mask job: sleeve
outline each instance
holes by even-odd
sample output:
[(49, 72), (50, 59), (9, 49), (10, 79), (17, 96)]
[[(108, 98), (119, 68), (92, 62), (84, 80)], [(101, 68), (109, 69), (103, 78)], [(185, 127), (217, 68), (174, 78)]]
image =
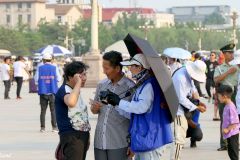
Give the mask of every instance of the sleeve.
[(220, 75), (221, 75), (220, 70), (220, 66), (217, 66), (214, 72), (214, 78), (215, 78)]
[(129, 102), (125, 100), (121, 100), (118, 107), (119, 108), (127, 112), (131, 113), (140, 114), (145, 113), (149, 110), (152, 105), (154, 97), (154, 94), (152, 86), (149, 82), (143, 89), (141, 93), (140, 95), (139, 93), (138, 101), (131, 100), (133, 101)]
[(58, 82), (62, 81), (62, 78), (59, 71), (59, 69), (56, 65), (56, 72), (57, 80)]
[(235, 106), (231, 106), (230, 108), (229, 106), (229, 118), (230, 124), (235, 124), (239, 123), (239, 120), (237, 112)]
[(39, 67), (37, 67), (34, 77), (35, 84), (38, 84), (39, 74)]
[(190, 110), (188, 111), (192, 111), (194, 110), (198, 107), (192, 103), (187, 97), (187, 93), (188, 94), (185, 89), (186, 86), (184, 84), (185, 80), (179, 80), (179, 81), (177, 84), (176, 81), (174, 86), (177, 94), (177, 95), (179, 99), (179, 103), (185, 107), (186, 108)]
[(99, 83), (96, 89), (94, 100), (97, 101), (99, 101), (99, 93), (102, 85), (103, 84)]

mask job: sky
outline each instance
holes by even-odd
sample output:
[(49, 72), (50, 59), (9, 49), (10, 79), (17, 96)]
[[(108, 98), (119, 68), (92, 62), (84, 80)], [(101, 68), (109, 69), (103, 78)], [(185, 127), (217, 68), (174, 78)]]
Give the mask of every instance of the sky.
[[(101, 5), (102, 3), (103, 7), (129, 7), (129, 1), (131, 1), (131, 7), (135, 6), (134, 3), (134, 1), (136, 1), (136, 6), (139, 7), (147, 7), (155, 9), (159, 11), (166, 11), (167, 8), (170, 8), (174, 6), (186, 6), (205, 5), (227, 5), (231, 6), (231, 8), (235, 10), (240, 14), (240, 2), (239, 0), (98, 0)], [(90, 0), (84, 0), (85, 3), (89, 3)], [(50, 2), (54, 2), (56, 0), (49, 0)]]

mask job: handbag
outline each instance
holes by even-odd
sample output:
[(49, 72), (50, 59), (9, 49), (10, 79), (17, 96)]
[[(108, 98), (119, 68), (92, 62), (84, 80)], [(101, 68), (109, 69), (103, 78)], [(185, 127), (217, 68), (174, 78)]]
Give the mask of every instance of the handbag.
[(58, 160), (64, 160), (64, 156), (62, 148), (60, 142), (59, 143), (57, 146), (55, 153), (55, 158)]

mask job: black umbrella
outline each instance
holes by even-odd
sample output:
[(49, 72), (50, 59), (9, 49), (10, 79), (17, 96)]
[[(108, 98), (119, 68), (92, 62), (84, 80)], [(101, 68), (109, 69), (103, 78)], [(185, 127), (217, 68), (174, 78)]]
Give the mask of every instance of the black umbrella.
[(179, 103), (179, 101), (172, 81), (171, 76), (166, 65), (165, 64), (157, 53), (155, 49), (153, 49), (149, 42), (145, 40), (135, 36), (128, 34), (124, 39), (124, 41), (128, 49), (129, 53), (131, 57), (138, 53), (142, 53), (145, 55), (148, 62), (149, 63), (154, 74), (157, 79), (160, 86), (163, 92), (168, 105), (173, 119), (175, 118)]

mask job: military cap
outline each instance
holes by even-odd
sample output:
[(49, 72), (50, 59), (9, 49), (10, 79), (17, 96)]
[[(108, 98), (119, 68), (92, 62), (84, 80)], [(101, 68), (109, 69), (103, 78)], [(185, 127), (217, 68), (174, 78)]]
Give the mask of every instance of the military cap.
[(226, 45), (220, 49), (222, 52), (234, 52), (234, 50), (235, 44), (231, 43), (231, 44)]

